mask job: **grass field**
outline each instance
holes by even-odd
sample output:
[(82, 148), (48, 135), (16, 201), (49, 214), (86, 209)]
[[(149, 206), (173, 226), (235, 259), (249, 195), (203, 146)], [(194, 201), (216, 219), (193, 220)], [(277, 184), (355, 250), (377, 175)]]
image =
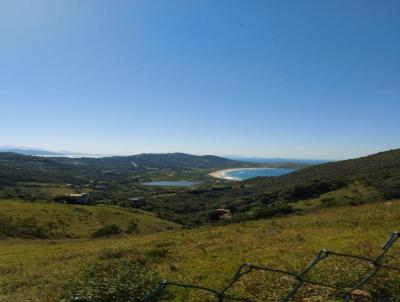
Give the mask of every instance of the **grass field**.
[[(72, 194), (76, 193), (80, 193), (80, 190), (64, 185), (53, 183), (46, 183), (26, 182), (22, 182), (18, 183), (18, 188), (25, 191), (26, 192), (30, 192), (33, 194), (41, 193), (45, 196), (48, 196), (53, 197), (59, 195)], [(85, 188), (85, 191), (91, 191), (91, 189), (89, 188)]]
[(338, 206), (352, 204), (357, 204), (369, 202), (374, 201), (382, 200), (383, 198), (379, 192), (371, 187), (367, 187), (360, 182), (354, 182), (342, 188), (326, 193), (322, 194), (318, 198), (305, 200), (293, 203), (293, 207), (298, 210), (311, 210), (323, 207)]
[(103, 226), (114, 224), (119, 226), (122, 230), (126, 230), (129, 223), (134, 222), (138, 227), (138, 233), (150, 233), (168, 229), (175, 229), (180, 227), (177, 224), (157, 218), (154, 214), (134, 209), (130, 209), (113, 206), (93, 206), (69, 205), (54, 203), (38, 203), (26, 202), (15, 200), (2, 200), (0, 203), (0, 222), (5, 220), (9, 221), (13, 221), (15, 225), (21, 224), (28, 221), (32, 225), (43, 230), (51, 238), (75, 238), (90, 237), (91, 234)]
[[(267, 220), (255, 221), (216, 227), (203, 227), (191, 230), (172, 230), (151, 234), (141, 234), (108, 239), (30, 240), (9, 239), (0, 241), (0, 301), (59, 301), (64, 295), (69, 283), (88, 263), (106, 258), (128, 259), (138, 252), (150, 260), (159, 272), (161, 278), (183, 282), (205, 285), (214, 288), (221, 288), (233, 274), (240, 264), (245, 262), (296, 271), (304, 267), (316, 253), (323, 248), (371, 257), (378, 253), (389, 234), (400, 228), (400, 200), (391, 202), (323, 209), (307, 214)], [(268, 274), (253, 273), (248, 275), (233, 288), (232, 292), (249, 298), (255, 301), (275, 301), (290, 288), (291, 278)], [(370, 267), (357, 261), (345, 261), (335, 258), (325, 260), (309, 277), (339, 285), (353, 283), (365, 273)], [(370, 282), (366, 290), (376, 297), (384, 295), (391, 297), (392, 301), (400, 301), (400, 274), (383, 272)], [(340, 301), (338, 293), (323, 288), (305, 287), (293, 301)], [(215, 301), (214, 298), (197, 291), (171, 289), (172, 301)], [(395, 264), (399, 265), (400, 241), (392, 252)]]

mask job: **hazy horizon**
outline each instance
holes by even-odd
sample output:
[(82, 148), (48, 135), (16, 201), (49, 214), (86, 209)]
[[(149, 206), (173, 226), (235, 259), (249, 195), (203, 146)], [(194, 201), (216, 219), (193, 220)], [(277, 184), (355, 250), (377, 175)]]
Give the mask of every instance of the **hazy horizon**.
[(298, 1), (234, 1), (222, 0), (188, 1), (184, 0), (144, 1), (13, 0), (0, 2), (1, 71), (0, 76), (1, 144), (96, 154), (127, 154), (181, 152), (193, 154), (237, 155), (254, 157), (316, 159), (344, 159), (362, 156), (399, 147), (400, 77), (400, 34), (399, 1), (347, 1), (321, 2), (304, 0)]
[[(277, 160), (281, 159), (283, 160), (314, 161), (318, 161), (322, 162), (343, 160), (356, 158), (370, 155), (375, 154), (373, 153), (363, 154), (351, 157), (352, 156), (341, 158), (332, 158), (310, 157), (288, 156), (290, 157), (282, 156), (256, 155), (226, 154), (204, 153), (197, 153), (185, 152), (178, 150), (166, 152), (148, 151), (150, 152), (138, 152), (116, 153), (90, 153), (82, 152), (74, 150), (59, 150), (49, 149), (41, 147), (26, 146), (4, 145), (0, 145), (0, 152), (4, 152), (4, 150), (15, 148), (15, 149), (26, 150), (48, 151), (62, 154), (62, 156), (92, 157), (99, 157), (122, 156), (128, 156), (142, 154), (154, 154), (177, 153), (183, 153), (201, 156), (204, 155), (214, 155), (233, 159), (242, 160), (250, 159), (257, 160), (255, 159), (264, 160)], [(374, 153), (376, 153), (392, 150), (391, 148), (387, 150), (381, 150)]]

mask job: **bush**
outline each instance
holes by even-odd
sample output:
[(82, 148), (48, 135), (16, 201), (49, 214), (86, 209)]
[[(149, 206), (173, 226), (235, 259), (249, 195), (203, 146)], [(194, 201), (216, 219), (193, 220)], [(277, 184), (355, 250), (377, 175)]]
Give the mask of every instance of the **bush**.
[(0, 238), (9, 237), (18, 237), (28, 239), (46, 239), (51, 236), (50, 232), (43, 227), (38, 224), (35, 218), (31, 218), (21, 219), (5, 216), (0, 216)]
[(320, 199), (322, 203), (323, 206), (333, 206), (338, 204), (338, 202), (334, 197), (330, 197), (331, 196), (327, 197), (324, 197)]
[(140, 302), (144, 294), (156, 286), (158, 277), (157, 273), (152, 269), (144, 264), (133, 260), (118, 260), (114, 259), (106, 261), (97, 261), (92, 263), (85, 267), (78, 278), (74, 278), (71, 284), (69, 296), (84, 300), (102, 302)]
[(119, 226), (115, 224), (110, 224), (112, 225), (106, 225), (100, 228), (91, 235), (92, 238), (107, 237), (115, 235), (118, 235), (122, 233), (122, 231)]
[(287, 191), (287, 199), (291, 201), (295, 201), (313, 198), (320, 196), (324, 193), (332, 191), (340, 188), (346, 185), (345, 183), (337, 181), (329, 182), (315, 181), (313, 182), (300, 185), (296, 185), (292, 188)]
[(213, 210), (209, 212), (208, 215), (209, 219), (212, 221), (218, 221), (221, 215), (221, 213), (220, 212), (216, 210)]
[(126, 233), (127, 232), (128, 234), (137, 233), (139, 232), (137, 223), (135, 221), (131, 221), (128, 224)]
[[(140, 254), (138, 250), (127, 248), (118, 247), (116, 248), (105, 248), (101, 250), (98, 254), (98, 258), (102, 260), (117, 259), (118, 259), (129, 256), (139, 256)], [(136, 258), (134, 259), (138, 259), (140, 258)]]
[(252, 219), (258, 219), (274, 217), (276, 216), (289, 214), (294, 212), (293, 208), (290, 204), (282, 203), (278, 203), (267, 206), (260, 206), (253, 209)]
[(167, 248), (161, 247), (156, 247), (151, 249), (146, 252), (146, 255), (152, 258), (157, 258), (159, 259), (164, 258), (168, 255), (169, 251)]

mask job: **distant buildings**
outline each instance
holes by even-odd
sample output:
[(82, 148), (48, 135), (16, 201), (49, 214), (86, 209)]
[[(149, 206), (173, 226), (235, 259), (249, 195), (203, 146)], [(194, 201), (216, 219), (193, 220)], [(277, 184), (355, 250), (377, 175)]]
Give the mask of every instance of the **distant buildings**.
[(145, 201), (145, 198), (143, 197), (133, 197), (128, 199), (128, 202), (130, 206), (136, 208), (140, 208), (144, 205)]
[(96, 182), (92, 183), (91, 187), (92, 187), (99, 190), (107, 190), (109, 187), (109, 183), (107, 182), (101, 181)]
[(65, 196), (68, 197), (64, 199), (64, 203), (73, 204), (88, 205), (89, 203), (89, 193), (82, 193), (78, 194), (69, 194)]
[(95, 189), (104, 190), (108, 189), (108, 186), (103, 184), (99, 184), (99, 185), (94, 186)]
[(232, 218), (232, 214), (230, 210), (229, 209), (225, 209), (224, 205), (222, 205), (221, 208), (217, 209), (216, 211), (219, 215), (219, 219), (224, 220), (228, 220)]

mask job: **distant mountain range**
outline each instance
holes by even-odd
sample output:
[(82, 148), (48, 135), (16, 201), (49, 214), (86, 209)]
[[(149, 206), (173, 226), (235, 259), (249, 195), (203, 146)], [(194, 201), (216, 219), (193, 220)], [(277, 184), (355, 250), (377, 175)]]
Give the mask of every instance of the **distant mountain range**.
[[(27, 147), (23, 147), (7, 145), (8, 146), (0, 146), (0, 152), (10, 152), (19, 154), (36, 156), (53, 157), (68, 157), (77, 158), (81, 157), (90, 158), (101, 158), (110, 157), (117, 158), (126, 158), (130, 156), (118, 156), (95, 154), (87, 154), (79, 152), (63, 151), (53, 151), (40, 148)], [(294, 163), (304, 165), (312, 165), (324, 163), (331, 162), (331, 160), (314, 159), (304, 159), (282, 158), (273, 158), (253, 157), (249, 157), (237, 155), (227, 155), (220, 158), (224, 158), (236, 161), (251, 163), (262, 164), (279, 164)], [(131, 155), (134, 156), (138, 156), (139, 158), (143, 158), (144, 153), (137, 155)], [(157, 154), (152, 154), (152, 158), (157, 157)], [(172, 154), (184, 154), (182, 153), (169, 153)]]
[(68, 155), (72, 153), (67, 151), (63, 152), (56, 152), (43, 149), (27, 147), (21, 147), (6, 145), (8, 146), (0, 146), (0, 152), (9, 152), (21, 154), (25, 155), (40, 156), (59, 156)]
[(67, 151), (55, 151), (39, 148), (15, 146), (8, 145), (4, 146), (0, 146), (0, 152), (8, 152), (20, 154), (25, 155), (37, 156), (50, 157), (70, 157), (74, 158), (79, 157), (86, 157), (97, 158), (101, 157), (112, 156), (113, 155), (91, 154), (82, 153)]

